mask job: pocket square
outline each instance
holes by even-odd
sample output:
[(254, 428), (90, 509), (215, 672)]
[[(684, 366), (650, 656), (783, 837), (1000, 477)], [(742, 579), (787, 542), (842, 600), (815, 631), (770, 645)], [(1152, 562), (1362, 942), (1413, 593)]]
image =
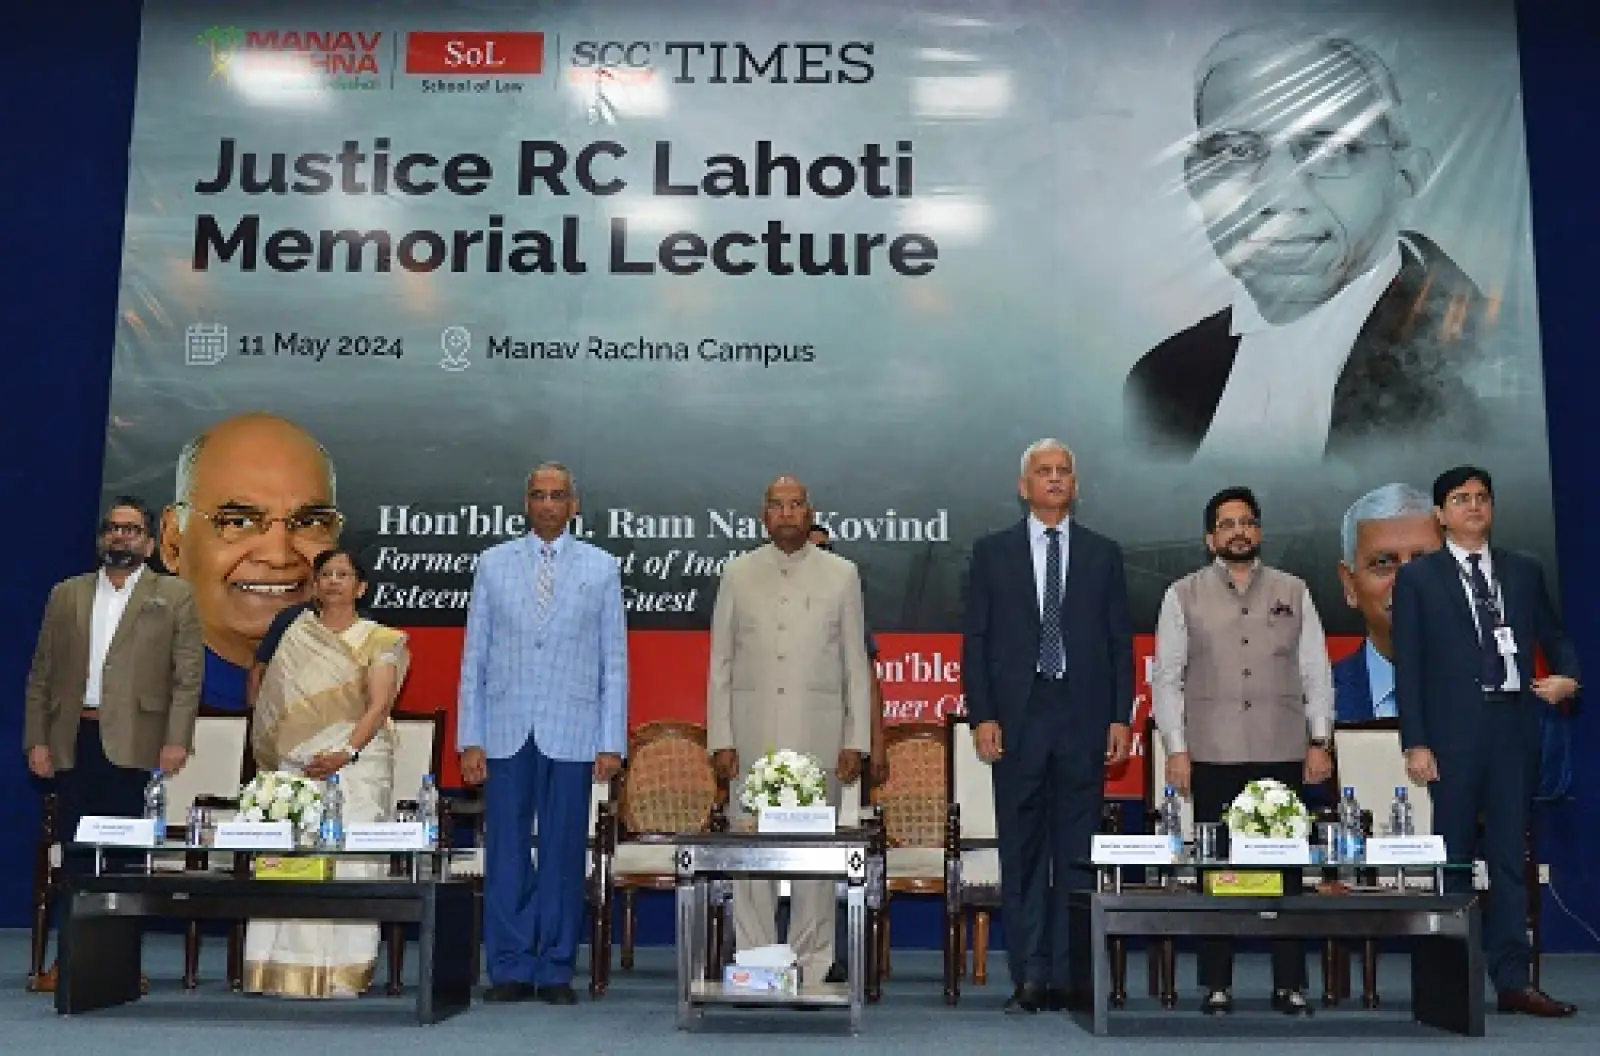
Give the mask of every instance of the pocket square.
[(1274, 604), (1270, 610), (1270, 615), (1275, 616), (1293, 616), (1293, 609), (1289, 604), (1283, 601), (1279, 601)]

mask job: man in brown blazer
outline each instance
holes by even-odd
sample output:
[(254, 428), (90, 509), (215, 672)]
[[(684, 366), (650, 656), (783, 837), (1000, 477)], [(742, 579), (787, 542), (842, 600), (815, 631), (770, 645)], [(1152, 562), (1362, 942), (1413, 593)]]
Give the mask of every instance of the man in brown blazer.
[[(719, 587), (713, 613), (708, 703), (708, 740), (719, 776), (735, 780), (768, 751), (787, 749), (811, 755), (828, 775), (831, 799), (837, 806), (838, 786), (855, 782), (871, 742), (871, 669), (866, 654), (860, 579), (855, 565), (807, 542), (814, 511), (803, 483), (782, 476), (767, 489), (763, 521), (772, 542), (729, 562)], [(788, 942), (800, 962), (802, 985), (824, 982), (831, 962), (835, 897), (831, 880), (793, 882)], [(742, 950), (776, 943), (777, 881), (761, 879), (734, 881), (736, 946)]]
[[(26, 688), (24, 746), (30, 771), (41, 779), (55, 779), (62, 842), (72, 842), (80, 818), (89, 815), (139, 817), (145, 785), (153, 768), (176, 773), (188, 758), (198, 706), (203, 667), (203, 636), (189, 584), (144, 567), (154, 547), (152, 518), (139, 499), (121, 496), (113, 502), (101, 524), (97, 548), (101, 569), (65, 580), (52, 589), (43, 618)], [(34, 988), (53, 990), (54, 967)], [(70, 871), (83, 865), (74, 855), (63, 863)]]

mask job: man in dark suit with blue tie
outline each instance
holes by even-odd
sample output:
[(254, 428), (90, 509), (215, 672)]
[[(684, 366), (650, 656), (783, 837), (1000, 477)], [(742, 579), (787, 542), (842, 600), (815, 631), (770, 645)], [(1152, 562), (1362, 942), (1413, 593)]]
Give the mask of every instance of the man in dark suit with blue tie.
[[(1466, 465), (1442, 473), (1433, 484), (1434, 512), (1445, 533), (1446, 548), (1409, 563), (1396, 578), (1393, 609), (1396, 697), (1407, 771), (1414, 782), (1430, 784), (1435, 832), (1443, 837), (1452, 862), (1471, 861), (1479, 816), (1483, 822), (1483, 856), (1490, 876), (1484, 947), (1500, 1010), (1550, 1018), (1573, 1015), (1576, 1006), (1555, 1000), (1530, 984), (1531, 951), (1525, 931), (1524, 841), (1531, 798), (1538, 775), (1540, 700), (1557, 706), (1578, 691), (1578, 661), (1549, 597), (1541, 567), (1528, 557), (1488, 544), (1493, 515), (1492, 481), (1487, 471)], [(1535, 680), (1533, 650), (1538, 645), (1554, 675)]]
[(1116, 543), (1084, 527), (1069, 516), (1075, 494), (1075, 459), (1061, 442), (1049, 438), (1032, 444), (1022, 456), (1018, 490), (1030, 513), (1015, 526), (980, 539), (973, 548), (968, 582), (963, 665), (967, 711), (979, 757), (992, 766), (1001, 869), (1002, 907), (1013, 993), (1006, 1005), (1007, 1013), (1030, 1013), (1068, 1005), (1068, 891), (1090, 888), (1093, 875), (1085, 868), (1102, 809), (1105, 769), (1122, 764), (1129, 756), (1133, 679), (1132, 638), (1122, 551)]

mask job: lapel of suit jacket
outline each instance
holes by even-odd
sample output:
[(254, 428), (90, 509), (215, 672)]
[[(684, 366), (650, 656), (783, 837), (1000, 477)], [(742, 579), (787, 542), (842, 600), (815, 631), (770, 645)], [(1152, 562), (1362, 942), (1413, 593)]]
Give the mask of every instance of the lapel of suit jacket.
[(98, 572), (80, 579), (71, 593), (72, 616), (73, 624), (78, 631), (79, 639), (83, 646), (85, 657), (88, 653), (92, 626), (93, 602), (98, 583)]
[(1501, 619), (1508, 623), (1512, 621), (1512, 612), (1517, 610), (1515, 602), (1521, 601), (1519, 569), (1516, 559), (1500, 547), (1490, 546), (1489, 550), (1494, 576), (1493, 586), (1498, 587), (1502, 610)]
[(156, 593), (155, 571), (145, 568), (139, 575), (138, 581), (133, 588), (109, 645), (106, 654), (108, 662), (129, 639), (133, 633), (133, 627), (143, 608)]
[(1439, 576), (1451, 605), (1465, 625), (1467, 631), (1476, 639), (1479, 633), (1474, 615), (1469, 605), (1463, 581), (1462, 567), (1447, 547), (1439, 549), (1434, 556)]
[(1086, 538), (1087, 530), (1081, 527), (1074, 517), (1068, 523), (1068, 544), (1066, 558), (1065, 579), (1062, 597), (1062, 625), (1064, 634), (1066, 626), (1066, 614), (1070, 609), (1070, 604), (1076, 597), (1074, 590), (1074, 583), (1082, 584), (1085, 578), (1074, 575), (1074, 571), (1090, 548)]
[(1038, 598), (1038, 586), (1035, 576), (1032, 553), (1029, 520), (1025, 517), (1013, 531), (1012, 539), (1008, 541), (1007, 552), (1010, 573), (1025, 588), (1026, 609), (1030, 616), (1030, 625), (1036, 637), (1040, 629), (1040, 618)]

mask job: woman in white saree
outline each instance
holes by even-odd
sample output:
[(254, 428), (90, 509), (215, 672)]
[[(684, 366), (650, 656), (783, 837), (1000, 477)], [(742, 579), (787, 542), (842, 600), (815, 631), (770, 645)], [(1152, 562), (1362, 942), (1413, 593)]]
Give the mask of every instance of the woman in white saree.
[[(258, 769), (295, 772), (319, 780), (337, 772), (344, 800), (344, 824), (387, 821), (392, 801), (394, 739), (389, 714), (410, 662), (404, 634), (358, 616), (354, 605), (367, 589), (366, 575), (351, 552), (334, 548), (319, 555), (313, 565), (313, 605), (284, 612), (267, 637), (274, 643), (255, 697), (251, 744)], [(379, 939), (378, 923), (255, 920), (249, 923), (245, 952), (244, 989), (249, 992), (304, 998), (353, 997), (365, 992), (373, 978)], [(380, 862), (339, 861), (336, 874), (339, 879), (378, 877), (386, 871)]]

